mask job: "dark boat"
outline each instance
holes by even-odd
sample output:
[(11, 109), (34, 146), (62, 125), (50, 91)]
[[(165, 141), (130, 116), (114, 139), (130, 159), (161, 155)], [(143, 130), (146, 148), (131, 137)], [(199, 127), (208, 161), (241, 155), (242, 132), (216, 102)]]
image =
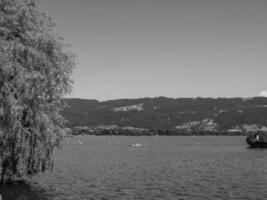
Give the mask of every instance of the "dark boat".
[(259, 148), (264, 147), (266, 148), (267, 146), (267, 132), (262, 131), (258, 131), (258, 132), (249, 133), (249, 134), (246, 139), (247, 144), (251, 147)]

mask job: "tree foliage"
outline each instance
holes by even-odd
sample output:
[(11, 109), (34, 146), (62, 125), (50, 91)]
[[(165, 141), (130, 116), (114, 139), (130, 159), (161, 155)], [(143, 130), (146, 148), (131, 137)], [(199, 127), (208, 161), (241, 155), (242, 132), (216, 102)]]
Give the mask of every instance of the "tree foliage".
[(62, 99), (71, 89), (71, 81), (70, 77), (74, 64), (73, 54), (67, 52), (62, 38), (54, 32), (55, 23), (47, 16), (39, 11), (34, 0), (0, 0), (0, 158), (1, 182), (18, 177), (25, 177), (33, 175), (51, 168), (53, 165), (52, 155), (54, 147), (58, 147), (64, 134), (64, 119), (59, 113), (62, 107)]

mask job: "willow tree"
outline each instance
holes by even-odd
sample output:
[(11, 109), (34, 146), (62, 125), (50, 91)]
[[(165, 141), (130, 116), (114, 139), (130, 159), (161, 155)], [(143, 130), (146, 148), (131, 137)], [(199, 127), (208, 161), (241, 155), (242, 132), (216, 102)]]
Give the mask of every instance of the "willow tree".
[(66, 46), (61, 37), (56, 34), (55, 29), (55, 25), (49, 17), (39, 11), (34, 0), (0, 0), (0, 157), (1, 183), (18, 178), (23, 178), (28, 177), (52, 168), (53, 164), (53, 149), (59, 146), (65, 131), (63, 117), (59, 114), (62, 107), (62, 98), (71, 90), (71, 81), (70, 76), (74, 65), (73, 56), (66, 51)]

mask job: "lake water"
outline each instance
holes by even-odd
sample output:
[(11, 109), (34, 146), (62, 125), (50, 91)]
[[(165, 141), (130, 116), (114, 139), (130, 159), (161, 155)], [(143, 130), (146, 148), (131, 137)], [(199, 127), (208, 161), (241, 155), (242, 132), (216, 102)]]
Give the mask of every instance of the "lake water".
[[(148, 200), (169, 200), (186, 199), (195, 200), (208, 199), (212, 200), (221, 199), (229, 200), (238, 199), (251, 199), (256, 200), (267, 199), (267, 149), (248, 149), (244, 137), (227, 136), (175, 137), (161, 136), (157, 137), (89, 136), (83, 136), (67, 139), (63, 150), (55, 151), (55, 164), (53, 172), (49, 172), (34, 178), (32, 185), (21, 184), (11, 185), (0, 188), (3, 200), (36, 200), (40, 199), (49, 200), (99, 200), (129, 200), (133, 199)], [(145, 147), (129, 147), (128, 144), (145, 143)]]

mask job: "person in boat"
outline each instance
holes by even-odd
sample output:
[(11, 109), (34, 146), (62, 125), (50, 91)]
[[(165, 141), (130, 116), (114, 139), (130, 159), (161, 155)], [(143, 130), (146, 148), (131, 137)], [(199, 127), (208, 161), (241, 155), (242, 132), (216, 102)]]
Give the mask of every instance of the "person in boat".
[(257, 133), (256, 137), (256, 141), (259, 142), (260, 141), (260, 137)]

